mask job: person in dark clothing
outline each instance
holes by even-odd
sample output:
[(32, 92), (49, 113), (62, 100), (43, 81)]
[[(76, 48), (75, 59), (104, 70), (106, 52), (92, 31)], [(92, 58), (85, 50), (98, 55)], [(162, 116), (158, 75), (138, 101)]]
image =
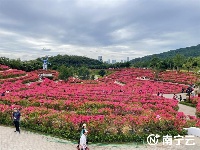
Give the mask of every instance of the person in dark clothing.
[(184, 93), (185, 89), (183, 87), (182, 89), (182, 93)]
[(20, 133), (19, 123), (20, 121), (20, 115), (21, 117), (20, 111), (16, 108), (14, 108), (13, 117), (13, 122), (14, 124), (16, 129), (15, 132), (19, 132)]
[(182, 97), (183, 96), (179, 95), (179, 100), (182, 101)]
[(1, 95), (1, 96), (5, 96), (5, 92), (4, 91)]
[(177, 95), (175, 93), (173, 96), (174, 101), (175, 100), (177, 100)]

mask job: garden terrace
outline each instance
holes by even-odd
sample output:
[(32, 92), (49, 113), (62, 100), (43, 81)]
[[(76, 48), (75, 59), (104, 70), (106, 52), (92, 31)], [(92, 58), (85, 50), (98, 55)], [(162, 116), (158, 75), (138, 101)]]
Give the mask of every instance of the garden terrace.
[(26, 75), (26, 72), (21, 70), (13, 69), (8, 69), (10, 70), (5, 70), (0, 72), (0, 79), (2, 79), (13, 78), (22, 76)]
[(0, 63), (0, 71), (8, 70), (9, 68), (9, 67), (5, 65), (1, 65)]
[[(102, 142), (131, 141), (147, 137), (145, 136), (156, 131), (160, 135), (168, 133), (176, 135), (183, 133), (183, 127), (194, 126), (198, 125), (197, 119), (188, 119), (184, 114), (178, 112), (178, 101), (161, 97), (156, 95), (158, 91), (162, 91), (164, 93), (173, 93), (180, 92), (184, 85), (153, 81), (149, 80), (138, 80), (137, 77), (141, 76), (150, 77), (154, 75), (149, 70), (135, 69), (124, 69), (115, 73), (98, 80), (91, 84), (90, 81), (82, 81), (79, 83), (75, 83), (59, 81), (56, 82), (48, 79), (44, 79), (43, 82), (35, 82), (28, 84), (23, 84), (24, 80), (20, 79), (12, 83), (7, 81), (1, 84), (1, 92), (5, 90), (12, 90), (4, 96), (0, 97), (0, 114), (1, 122), (5, 124), (11, 124), (10, 114), (12, 110), (12, 108), (16, 106), (22, 109), (22, 115), (23, 117), (21, 125), (24, 127), (67, 138), (75, 139), (79, 137), (79, 125), (84, 122), (87, 123), (89, 128), (91, 141), (96, 142)], [(114, 83), (116, 80), (127, 83), (123, 86)]]
[(24, 76), (20, 76), (16, 78), (10, 78), (4, 79), (0, 79), (0, 83), (9, 82), (14, 82), (18, 81), (24, 83), (34, 82), (38, 80), (38, 74), (37, 74), (34, 72), (26, 72), (28, 73)]
[(160, 73), (159, 74), (159, 80), (170, 82), (179, 83), (189, 84), (193, 84), (197, 82), (198, 79), (196, 75), (192, 72), (185, 72), (169, 71), (165, 71)]

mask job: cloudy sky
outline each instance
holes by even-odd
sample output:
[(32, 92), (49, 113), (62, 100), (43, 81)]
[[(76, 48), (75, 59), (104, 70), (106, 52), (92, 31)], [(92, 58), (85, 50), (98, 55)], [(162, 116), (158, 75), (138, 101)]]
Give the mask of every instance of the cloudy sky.
[(114, 59), (119, 61), (128, 57), (131, 59), (148, 55), (176, 49), (178, 48), (192, 46), (200, 44), (200, 0), (0, 0), (0, 57), (19, 58), (23, 60), (28, 60), (47, 55), (53, 56), (59, 54), (63, 54), (85, 56), (96, 59), (99, 55), (103, 55), (103, 60)]

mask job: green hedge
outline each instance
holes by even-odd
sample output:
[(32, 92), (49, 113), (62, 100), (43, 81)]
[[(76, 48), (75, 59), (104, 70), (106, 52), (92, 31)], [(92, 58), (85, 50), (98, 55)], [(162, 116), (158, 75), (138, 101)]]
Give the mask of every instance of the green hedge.
[(193, 104), (189, 102), (178, 102), (181, 104), (192, 107), (196, 108), (196, 104)]

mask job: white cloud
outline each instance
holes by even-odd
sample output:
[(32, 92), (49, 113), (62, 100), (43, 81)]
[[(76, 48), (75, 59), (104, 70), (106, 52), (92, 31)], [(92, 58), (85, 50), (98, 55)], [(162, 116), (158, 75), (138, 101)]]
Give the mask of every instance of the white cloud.
[(111, 33), (112, 38), (116, 41), (125, 40), (127, 40), (133, 37), (134, 33), (132, 31), (125, 28), (123, 29), (119, 29)]

